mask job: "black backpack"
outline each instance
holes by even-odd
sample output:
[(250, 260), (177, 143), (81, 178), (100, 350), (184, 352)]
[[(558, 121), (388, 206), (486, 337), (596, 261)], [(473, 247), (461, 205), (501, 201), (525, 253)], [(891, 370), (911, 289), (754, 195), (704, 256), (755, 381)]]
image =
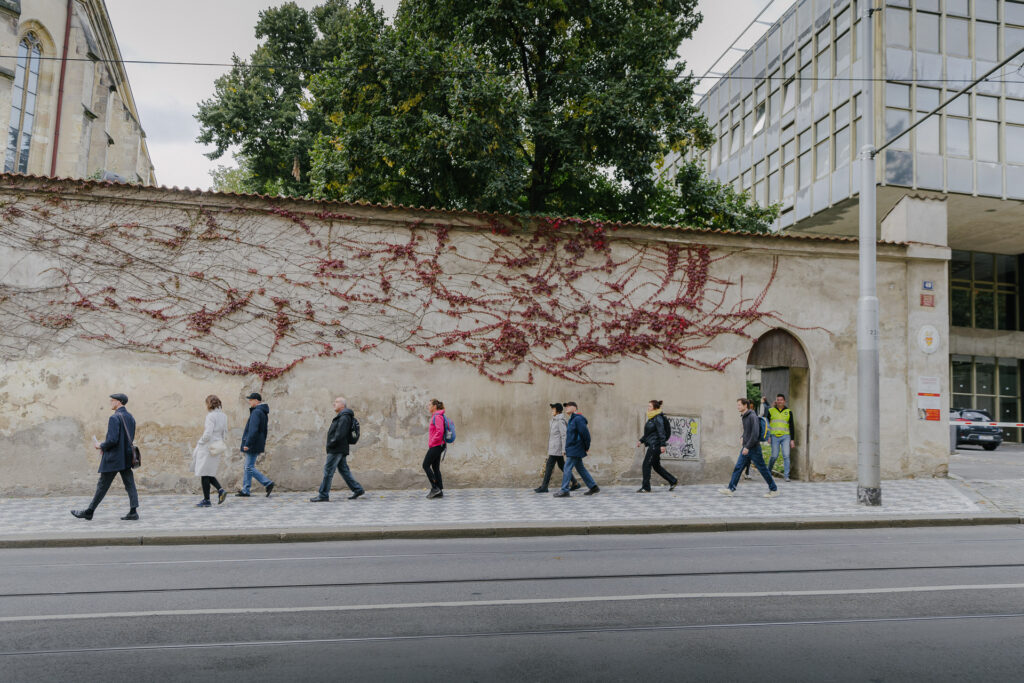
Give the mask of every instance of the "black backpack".
[(360, 425), (357, 418), (353, 415), (352, 419), (352, 423), (350, 432), (348, 436), (348, 442), (351, 446), (357, 443), (360, 437)]
[(672, 432), (671, 423), (663, 412), (660, 416), (662, 419), (664, 425), (666, 442), (671, 436)]

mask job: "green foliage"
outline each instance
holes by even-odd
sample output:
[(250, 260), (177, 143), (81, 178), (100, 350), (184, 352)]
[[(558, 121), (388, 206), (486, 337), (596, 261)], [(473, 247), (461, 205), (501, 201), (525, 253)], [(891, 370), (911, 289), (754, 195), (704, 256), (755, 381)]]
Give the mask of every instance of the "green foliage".
[(746, 382), (746, 398), (755, 402), (755, 404), (759, 404), (761, 399), (762, 393), (760, 385), (748, 380)]
[(255, 193), (260, 189), (247, 162), (243, 161), (239, 167), (230, 167), (220, 164), (209, 172), (211, 179), (211, 189), (215, 191), (243, 194)]
[(308, 12), (291, 2), (262, 12), (255, 32), (263, 41), (246, 63), (235, 57), (235, 68), (216, 82), (215, 97), (200, 104), (201, 142), (215, 145), (213, 159), (234, 148), (248, 166), (252, 190), (352, 200), (583, 217), (621, 221), (672, 223), (740, 230), (764, 231), (776, 212), (753, 206), (748, 197), (709, 179), (696, 164), (684, 164), (673, 182), (660, 176), (666, 159), (709, 147), (714, 137), (692, 101), (694, 82), (675, 55), (702, 19), (693, 0), (402, 0), (393, 24), (368, 0), (329, 0)]

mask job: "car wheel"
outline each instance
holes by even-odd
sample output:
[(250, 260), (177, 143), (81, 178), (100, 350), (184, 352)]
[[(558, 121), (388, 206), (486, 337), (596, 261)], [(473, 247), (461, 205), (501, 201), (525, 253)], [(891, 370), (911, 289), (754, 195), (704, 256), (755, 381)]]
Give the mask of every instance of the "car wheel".
[(987, 451), (994, 451), (1000, 445), (998, 444), (983, 444), (983, 448)]

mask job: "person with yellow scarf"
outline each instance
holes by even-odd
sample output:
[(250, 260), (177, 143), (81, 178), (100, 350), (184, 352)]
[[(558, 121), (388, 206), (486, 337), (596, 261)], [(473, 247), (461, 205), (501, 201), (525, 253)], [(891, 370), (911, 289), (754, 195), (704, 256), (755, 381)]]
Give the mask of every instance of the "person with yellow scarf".
[(670, 431), (667, 418), (662, 412), (661, 407), (664, 401), (658, 400), (651, 400), (648, 405), (647, 418), (644, 428), (643, 436), (639, 439), (637, 447), (646, 446), (646, 451), (642, 467), (642, 484), (637, 493), (651, 493), (651, 473), (652, 469), (668, 482), (670, 492), (678, 485), (679, 480), (661, 466), (661, 455), (665, 451)]

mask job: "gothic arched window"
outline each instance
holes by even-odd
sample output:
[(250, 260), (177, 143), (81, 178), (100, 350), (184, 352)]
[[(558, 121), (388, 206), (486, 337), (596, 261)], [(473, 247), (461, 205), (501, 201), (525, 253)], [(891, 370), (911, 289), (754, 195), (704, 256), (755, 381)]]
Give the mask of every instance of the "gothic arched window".
[(30, 32), (21, 41), (18, 49), (16, 74), (12, 92), (11, 112), (4, 170), (8, 172), (27, 173), (39, 80), (41, 51), (40, 41)]

